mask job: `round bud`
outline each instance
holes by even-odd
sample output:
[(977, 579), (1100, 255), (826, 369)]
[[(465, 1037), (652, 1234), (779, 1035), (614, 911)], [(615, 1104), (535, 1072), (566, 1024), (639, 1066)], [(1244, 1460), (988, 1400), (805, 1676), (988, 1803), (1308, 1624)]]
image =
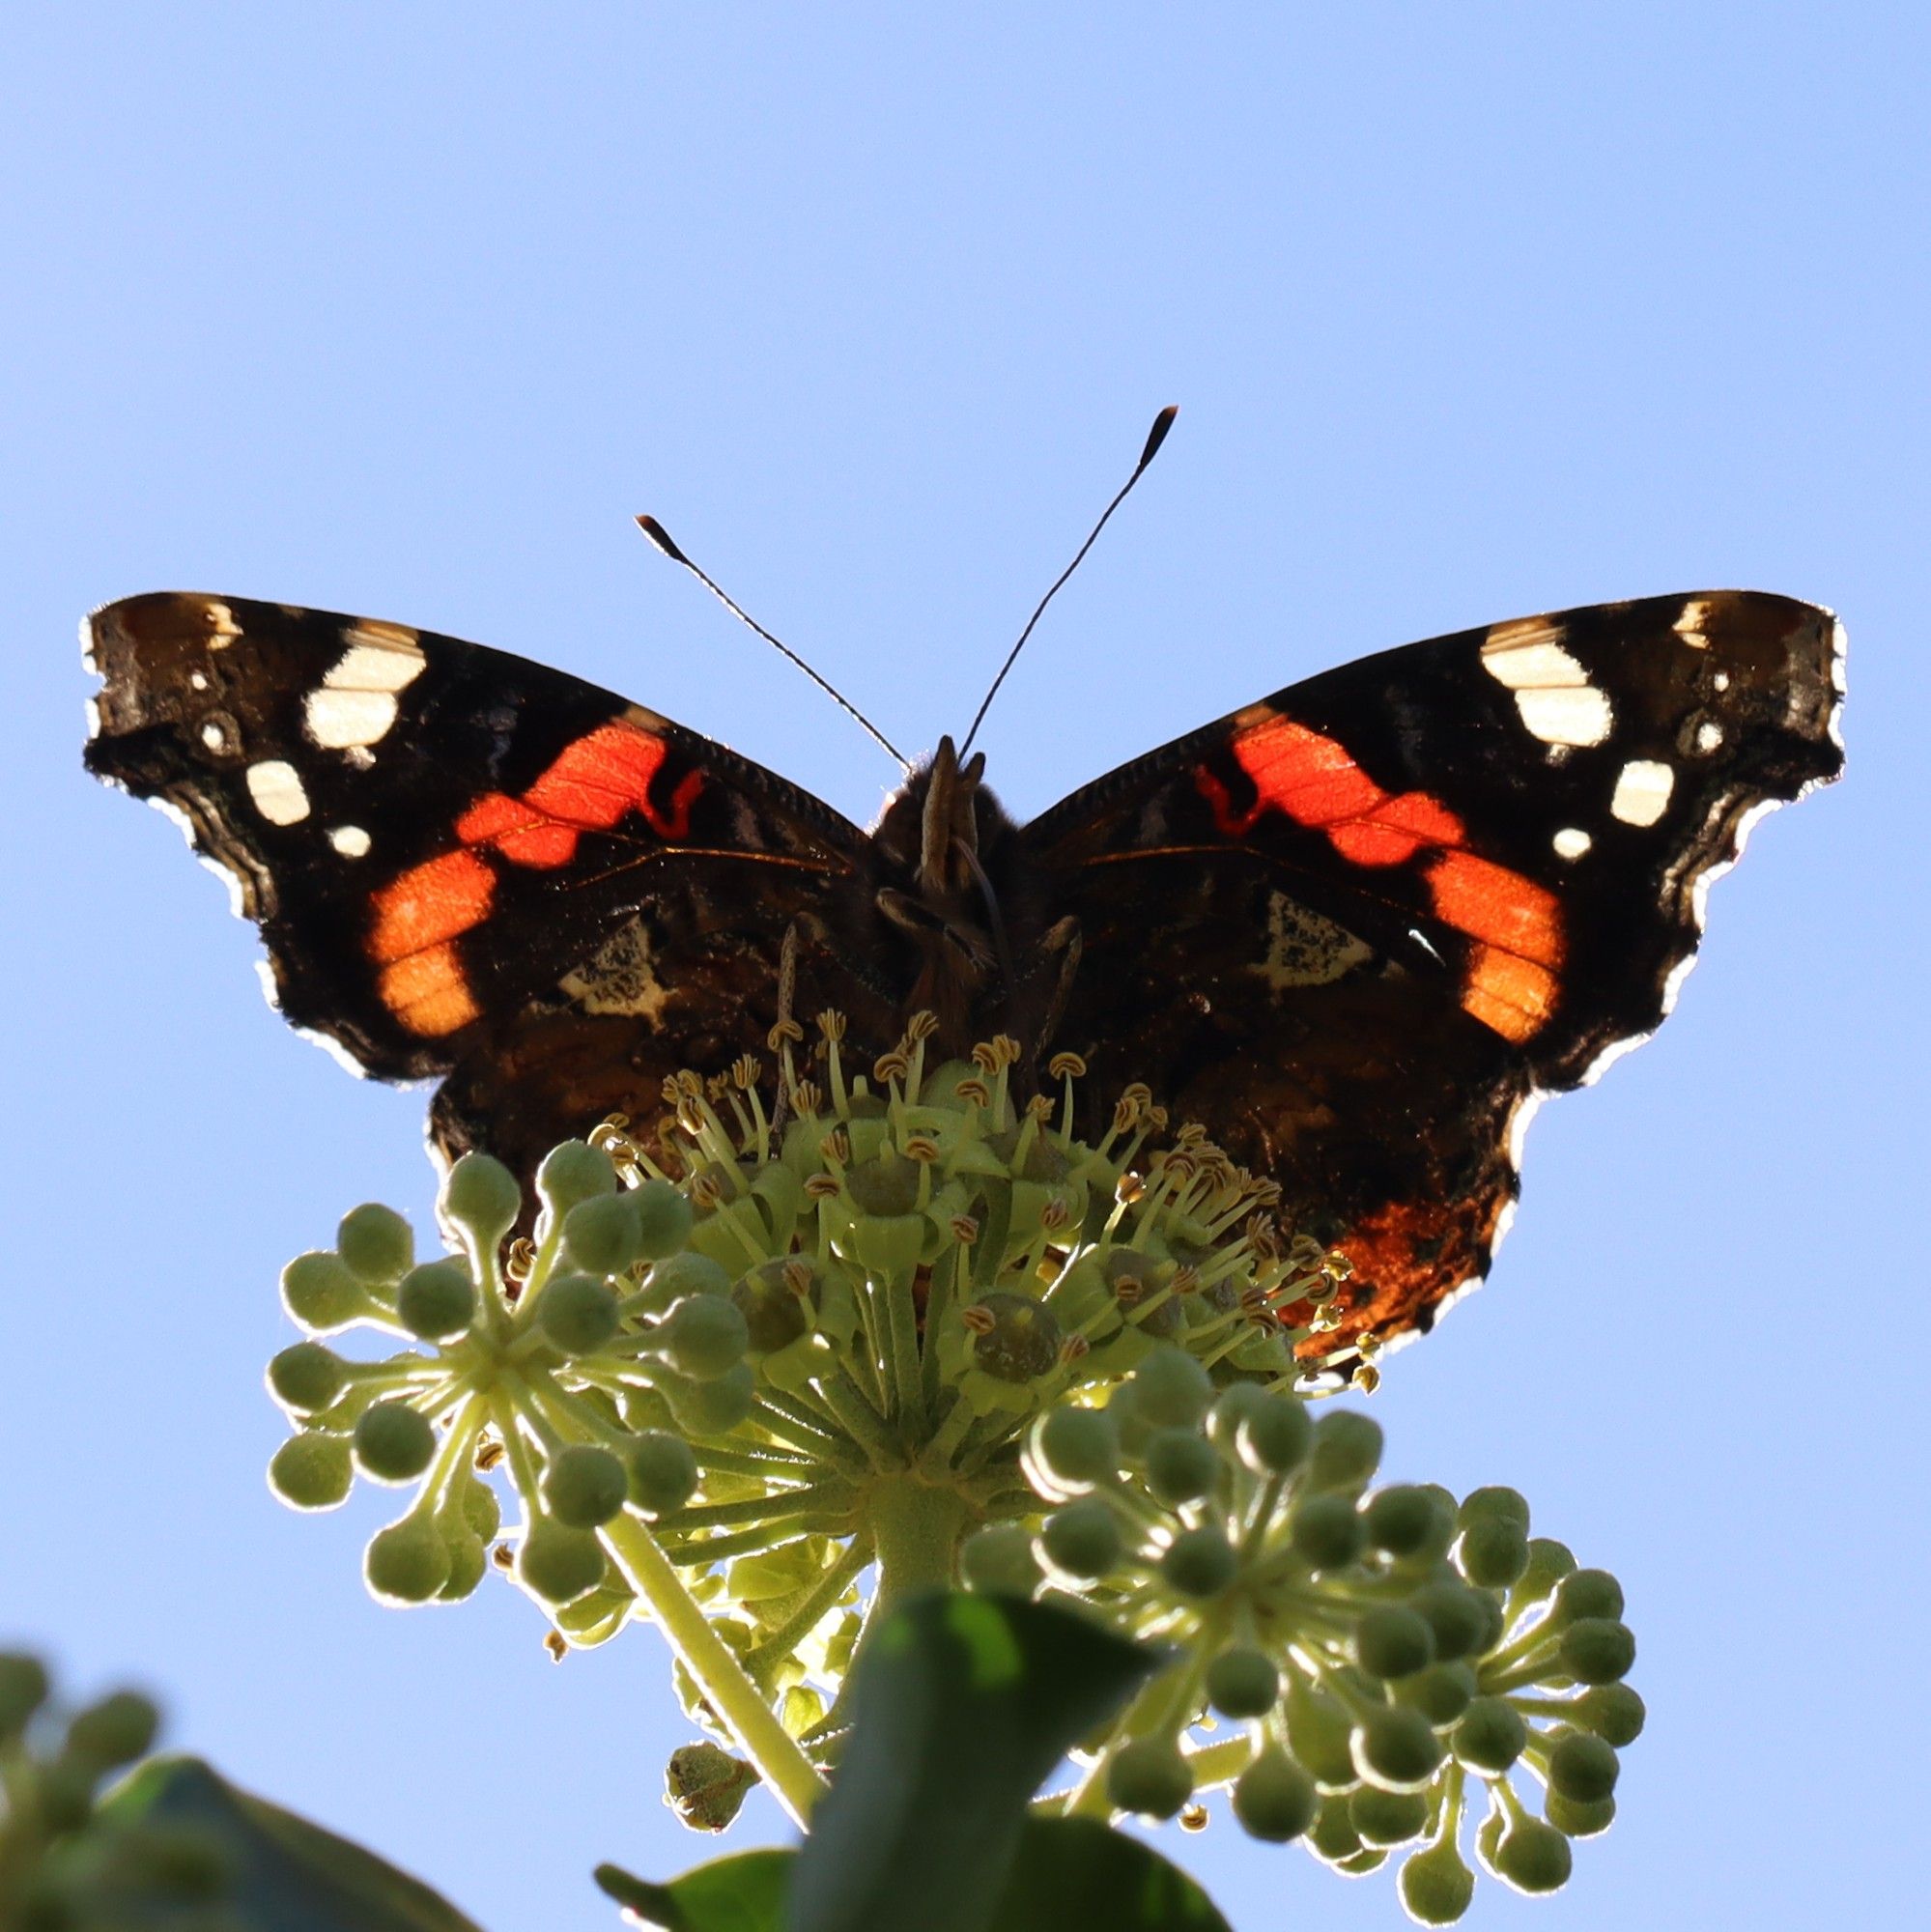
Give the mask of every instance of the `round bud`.
[(844, 1180), (853, 1203), (864, 1216), (895, 1218), (908, 1216), (916, 1211), (920, 1166), (892, 1148), (884, 1148), (875, 1158), (857, 1163), (848, 1169)]
[(1358, 1857), (1366, 1850), (1352, 1823), (1349, 1804), (1347, 1798), (1331, 1795), (1320, 1805), (1305, 1836), (1306, 1846), (1318, 1859), (1335, 1868), (1342, 1868), (1347, 1861)]
[(433, 1460), (438, 1440), (430, 1421), (419, 1411), (401, 1402), (383, 1402), (371, 1406), (356, 1421), (352, 1437), (355, 1464), (362, 1473), (384, 1484), (405, 1484), (421, 1475)]
[(369, 1313), (369, 1297), (362, 1284), (337, 1254), (318, 1250), (298, 1256), (284, 1266), (279, 1280), (283, 1305), (296, 1323), (313, 1334), (335, 1332)]
[(1551, 1613), (1552, 1622), (1558, 1625), (1581, 1619), (1620, 1619), (1625, 1606), (1624, 1594), (1618, 1581), (1610, 1573), (1598, 1569), (1578, 1569), (1566, 1576), (1558, 1585)]
[(1187, 1598), (1203, 1600), (1219, 1595), (1235, 1580), (1239, 1569), (1239, 1560), (1223, 1528), (1215, 1521), (1179, 1531), (1158, 1560), (1161, 1577), (1174, 1591)]
[(1270, 1396), (1240, 1418), (1235, 1429), (1236, 1446), (1242, 1461), (1257, 1473), (1264, 1475), (1287, 1475), (1296, 1468), (1306, 1455), (1314, 1430), (1304, 1403), (1292, 1397)]
[(660, 1392), (667, 1401), (674, 1426), (685, 1434), (701, 1437), (726, 1435), (750, 1414), (755, 1401), (755, 1376), (749, 1362), (740, 1362), (723, 1375), (703, 1382), (670, 1373), (660, 1378)]
[(633, 1191), (639, 1255), (658, 1264), (682, 1250), (695, 1225), (695, 1211), (687, 1199), (667, 1180), (652, 1178)]
[(1184, 1757), (1171, 1739), (1143, 1738), (1132, 1741), (1120, 1749), (1109, 1762), (1106, 1775), (1106, 1790), (1115, 1808), (1160, 1820), (1173, 1818), (1193, 1794), (1193, 1775)]
[(1603, 1685), (1620, 1682), (1633, 1664), (1635, 1654), (1634, 1636), (1625, 1624), (1606, 1618), (1592, 1617), (1574, 1622), (1561, 1634), (1560, 1656), (1563, 1666), (1576, 1681), (1585, 1685)]
[(488, 1547), (484, 1539), (472, 1533), (459, 1529), (445, 1536), (445, 1544), (450, 1561), (449, 1575), (438, 1594), (438, 1602), (464, 1602), (479, 1587), (488, 1570)]
[(1143, 1456), (1148, 1487), (1156, 1499), (1171, 1508), (1201, 1500), (1212, 1494), (1222, 1471), (1220, 1456), (1199, 1433), (1175, 1429), (1160, 1429), (1148, 1439)]
[(1309, 1459), (1308, 1480), (1316, 1488), (1325, 1490), (1357, 1490), (1372, 1478), (1379, 1463), (1383, 1445), (1383, 1432), (1372, 1418), (1353, 1410), (1330, 1410), (1315, 1425)]
[(1462, 1530), (1457, 1549), (1457, 1563), (1471, 1583), (1483, 1588), (1499, 1589), (1510, 1587), (1524, 1572), (1528, 1562), (1528, 1541), (1520, 1525), (1504, 1517), (1491, 1515), (1474, 1518)]
[(397, 1604), (423, 1604), (436, 1597), (447, 1580), (451, 1567), (450, 1551), (435, 1521), (425, 1515), (411, 1515), (376, 1533), (366, 1548), (363, 1572), (370, 1591), (381, 1600)]
[(1437, 1926), (1455, 1923), (1462, 1917), (1473, 1897), (1474, 1874), (1464, 1862), (1452, 1836), (1413, 1854), (1403, 1864), (1397, 1885), (1401, 1900), (1409, 1917), (1421, 1925)]
[(563, 1217), (581, 1202), (614, 1193), (618, 1181), (608, 1153), (580, 1139), (562, 1143), (546, 1154), (537, 1171), (535, 1187), (552, 1217)]
[(811, 1330), (812, 1313), (808, 1299), (795, 1291), (787, 1274), (789, 1260), (772, 1260), (753, 1267), (729, 1292), (729, 1302), (745, 1323), (748, 1350), (760, 1356), (780, 1350)]
[(1302, 1835), (1314, 1822), (1320, 1800), (1314, 1780), (1302, 1767), (1279, 1747), (1270, 1745), (1260, 1751), (1235, 1780), (1232, 1792), (1233, 1808), (1241, 1826), (1253, 1837), (1267, 1842), (1289, 1842)]
[(1419, 1485), (1399, 1485), (1380, 1490), (1369, 1498), (1362, 1513), (1369, 1544), (1396, 1558), (1431, 1561), (1443, 1555), (1454, 1536), (1454, 1519), (1430, 1489)]
[(1600, 1737), (1586, 1731), (1567, 1731), (1557, 1737), (1548, 1752), (1548, 1778), (1550, 1789), (1573, 1803), (1587, 1804), (1598, 1803), (1612, 1796), (1620, 1769), (1615, 1749)]
[(470, 1474), (462, 1479), (457, 1503), (461, 1523), (472, 1534), (485, 1543), (493, 1541), (500, 1528), (501, 1509), (496, 1491), (485, 1482)]
[(1119, 1566), (1125, 1553), (1125, 1540), (1112, 1509), (1099, 1495), (1081, 1497), (1047, 1516), (1039, 1536), (1039, 1548), (1047, 1567), (1062, 1579), (1076, 1585), (1094, 1583)]
[(397, 1282), (410, 1267), (413, 1259), (413, 1236), (410, 1224), (401, 1214), (380, 1203), (368, 1203), (352, 1209), (339, 1223), (337, 1244), (340, 1256), (352, 1273), (364, 1283), (381, 1287)]
[(1279, 1670), (1270, 1656), (1253, 1645), (1233, 1644), (1219, 1652), (1209, 1662), (1205, 1679), (1206, 1693), (1212, 1708), (1224, 1716), (1235, 1719), (1258, 1719), (1273, 1708), (1280, 1695)]
[(354, 1472), (350, 1445), (341, 1435), (311, 1430), (295, 1435), (281, 1444), (270, 1461), (268, 1473), (270, 1490), (285, 1504), (303, 1511), (324, 1511), (339, 1506), (351, 1492)]
[(1176, 1346), (1164, 1345), (1155, 1348), (1139, 1365), (1132, 1376), (1135, 1406), (1154, 1427), (1197, 1428), (1213, 1396), (1213, 1387), (1206, 1370), (1198, 1360)]
[(1521, 1577), (1517, 1579), (1512, 1592), (1512, 1610), (1548, 1598), (1562, 1578), (1576, 1570), (1576, 1561), (1568, 1547), (1553, 1539), (1537, 1537), (1528, 1539), (1528, 1562)]
[(467, 1330), (475, 1317), (478, 1296), (468, 1266), (452, 1256), (414, 1267), (402, 1277), (396, 1293), (397, 1318), (409, 1332), (422, 1339), (436, 1341), (451, 1338)]
[(1459, 1524), (1464, 1528), (1482, 1519), (1497, 1519), (1514, 1522), (1526, 1536), (1530, 1521), (1529, 1505), (1519, 1491), (1507, 1486), (1495, 1485), (1473, 1490), (1461, 1503), (1458, 1512)]
[(109, 1694), (77, 1714), (70, 1722), (65, 1747), (68, 1752), (83, 1758), (103, 1771), (123, 1766), (146, 1755), (152, 1747), (159, 1726), (159, 1714), (152, 1699), (135, 1692), (123, 1690)]
[(1088, 1486), (1109, 1480), (1119, 1468), (1121, 1454), (1118, 1429), (1109, 1411), (1076, 1406), (1059, 1406), (1045, 1412), (1035, 1427), (1034, 1452), (1054, 1480), (1065, 1486)]
[(1459, 1661), (1434, 1663), (1401, 1682), (1396, 1690), (1402, 1701), (1420, 1711), (1433, 1727), (1439, 1728), (1454, 1723), (1463, 1715), (1477, 1691), (1477, 1677), (1467, 1663)]
[(1349, 1801), (1350, 1821), (1365, 1844), (1385, 1848), (1406, 1844), (1420, 1836), (1427, 1827), (1431, 1807), (1428, 1796), (1424, 1791), (1393, 1792), (1366, 1784), (1352, 1793)]
[(1443, 1748), (1424, 1716), (1406, 1705), (1372, 1709), (1354, 1727), (1349, 1741), (1353, 1762), (1362, 1778), (1388, 1791), (1418, 1791), (1430, 1781), (1442, 1761)]
[(1423, 1617), (1403, 1605), (1386, 1605), (1370, 1609), (1358, 1620), (1352, 1636), (1356, 1663), (1369, 1677), (1384, 1680), (1406, 1678), (1426, 1668), (1434, 1660), (1434, 1646), (1431, 1627)]
[(960, 1548), (960, 1570), (967, 1588), (984, 1594), (999, 1594), (1030, 1597), (1042, 1577), (1029, 1533), (1016, 1523), (987, 1525), (967, 1539)]
[(1318, 1690), (1297, 1675), (1291, 1675), (1286, 1707), (1288, 1742), (1293, 1755), (1311, 1774), (1323, 1791), (1338, 1792), (1352, 1789), (1360, 1780), (1351, 1753), (1352, 1719), (1346, 1705), (1330, 1691)]
[(1409, 1598), (1409, 1606), (1431, 1626), (1436, 1657), (1446, 1660), (1478, 1655), (1488, 1647), (1492, 1603), (1462, 1582), (1443, 1579), (1424, 1586)]
[(1623, 1683), (1607, 1683), (1589, 1689), (1571, 1707), (1576, 1722), (1596, 1734), (1612, 1747), (1625, 1747), (1640, 1737), (1647, 1714), (1640, 1694)]
[(686, 1297), (673, 1307), (659, 1334), (672, 1366), (682, 1375), (700, 1380), (713, 1380), (742, 1361), (751, 1339), (745, 1317), (734, 1301), (716, 1296), (699, 1295)]
[(1363, 1546), (1364, 1532), (1360, 1517), (1349, 1494), (1331, 1492), (1309, 1495), (1294, 1511), (1291, 1525), (1291, 1541), (1295, 1551), (1317, 1571), (1338, 1569), (1355, 1560)]
[(511, 1170), (488, 1153), (470, 1151), (458, 1158), (444, 1179), (440, 1206), (445, 1221), (465, 1231), (480, 1251), (493, 1252), (516, 1222), (522, 1204), (521, 1190)]
[(1017, 1385), (1033, 1382), (1050, 1372), (1057, 1365), (1062, 1337), (1059, 1321), (1050, 1309), (1027, 1295), (994, 1291), (980, 1297), (977, 1306), (991, 1318), (992, 1326), (984, 1332), (973, 1332), (972, 1344), (973, 1365), (997, 1381)]
[(598, 1277), (619, 1274), (639, 1258), (637, 1215), (633, 1198), (629, 1194), (606, 1193), (580, 1202), (569, 1209), (562, 1221), (564, 1266)]
[(662, 1517), (681, 1508), (697, 1489), (698, 1471), (694, 1454), (683, 1438), (662, 1431), (648, 1431), (635, 1437), (623, 1452), (629, 1501), (646, 1516)]
[(275, 1398), (289, 1410), (298, 1415), (313, 1414), (328, 1406), (348, 1384), (348, 1368), (341, 1358), (317, 1343), (303, 1341), (281, 1350), (271, 1359), (268, 1371), (269, 1383)]
[(46, 1668), (38, 1658), (19, 1652), (0, 1652), (0, 1740), (13, 1737), (22, 1731), (45, 1701), (51, 1690)]
[(1587, 1803), (1573, 1802), (1551, 1788), (1545, 1795), (1544, 1813), (1548, 1823), (1570, 1839), (1593, 1837), (1606, 1831), (1615, 1818), (1616, 1804), (1612, 1796)]
[(1222, 1390), (1216, 1397), (1206, 1422), (1207, 1435), (1218, 1448), (1236, 1453), (1239, 1424), (1248, 1416), (1268, 1406), (1273, 1399), (1258, 1384), (1251, 1382), (1236, 1382)]
[(519, 1546), (516, 1561), (516, 1577), (541, 1601), (554, 1605), (570, 1603), (602, 1582), (606, 1565), (602, 1548), (593, 1532), (540, 1519), (525, 1533)]
[(536, 1321), (546, 1339), (562, 1353), (573, 1356), (593, 1353), (615, 1335), (619, 1321), (617, 1298), (602, 1280), (579, 1272), (554, 1276), (544, 1286), (536, 1304)]
[(697, 1294), (713, 1294), (729, 1298), (733, 1289), (733, 1279), (721, 1264), (702, 1253), (686, 1250), (653, 1262), (641, 1291), (639, 1305), (647, 1313), (662, 1314), (683, 1297)]
[(615, 1455), (601, 1447), (582, 1443), (565, 1446), (550, 1463), (543, 1475), (543, 1490), (546, 1506), (561, 1523), (574, 1529), (592, 1530), (616, 1516), (625, 1504), (628, 1485), (625, 1467)]
[(1506, 1772), (1517, 1762), (1528, 1740), (1527, 1728), (1516, 1707), (1500, 1696), (1479, 1696), (1472, 1701), (1451, 1734), (1450, 1747), (1456, 1759), (1478, 1774), (1494, 1776)]
[(1568, 1839), (1555, 1828), (1539, 1820), (1525, 1818), (1515, 1821), (1503, 1834), (1494, 1852), (1494, 1874), (1519, 1892), (1536, 1896), (1556, 1891), (1569, 1880), (1573, 1867), (1573, 1857)]

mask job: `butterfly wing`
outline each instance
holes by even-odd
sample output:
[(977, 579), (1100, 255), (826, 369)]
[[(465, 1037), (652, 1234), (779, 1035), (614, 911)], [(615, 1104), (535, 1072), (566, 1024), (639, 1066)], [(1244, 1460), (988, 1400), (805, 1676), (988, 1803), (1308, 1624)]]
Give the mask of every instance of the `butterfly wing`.
[(1457, 634), (1374, 656), (1308, 679), (1101, 778), (1024, 830), (1054, 900), (1080, 920), (1085, 953), (1057, 1038), (1123, 1079), (1144, 1078), (1179, 1118), (1197, 1119), (1240, 1160), (1277, 1179), (1301, 1226), (1339, 1244), (1356, 1265), (1343, 1339), (1426, 1330), (1453, 1293), (1483, 1274), (1518, 1190), (1517, 1142), (1534, 1097), (1576, 1085), (1661, 1022), (1700, 939), (1706, 889), (1735, 860), (1755, 816), (1839, 773), (1842, 634), (1829, 611), (1772, 595), (1721, 591), (1582, 609)]
[(614, 1111), (656, 1119), (665, 1076), (686, 1066), (714, 1067), (763, 1037), (776, 1017), (786, 933), (811, 996), (861, 1009), (874, 997), (833, 936), (865, 862), (865, 835), (817, 800), (716, 743), (565, 673), (495, 650), (401, 626), (237, 599), (156, 593), (105, 607), (87, 625), (89, 665), (104, 677), (86, 762), (95, 774), (166, 809), (236, 887), (238, 909), (261, 927), (280, 1010), (379, 1078), (441, 1078), (431, 1131), (445, 1154), (482, 1144), (526, 1174), (548, 1147)]

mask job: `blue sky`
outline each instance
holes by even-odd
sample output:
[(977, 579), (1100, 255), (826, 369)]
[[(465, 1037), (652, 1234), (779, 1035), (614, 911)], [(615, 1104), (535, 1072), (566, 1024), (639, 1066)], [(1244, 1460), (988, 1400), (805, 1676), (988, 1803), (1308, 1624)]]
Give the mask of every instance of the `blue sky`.
[[(282, 1027), (256, 992), (253, 941), (165, 823), (85, 780), (76, 620), (97, 602), (148, 587), (221, 590), (412, 621), (557, 662), (722, 738), (868, 818), (894, 772), (836, 711), (636, 536), (644, 509), (903, 743), (959, 728), (1025, 614), (1128, 467), (1156, 407), (1183, 405), (1168, 450), (1022, 660), (985, 736), (994, 784), (1022, 817), (1148, 745), (1326, 665), (1409, 638), (1609, 596), (1745, 583), (1833, 604), (1854, 644), (1847, 781), (1771, 822), (1716, 898), (1706, 953), (1663, 1037), (1536, 1123), (1522, 1214), (1490, 1286), (1391, 1369), (1376, 1404), (1395, 1475), (1525, 1488), (1542, 1527), (1625, 1578), (1653, 1723), (1627, 1759), (1622, 1818), (1554, 1902), (1481, 1891), (1471, 1925), (1908, 1923), (1920, 1909), (1923, 1271), (1927, 328), (1924, 14), (1893, 6), (981, 7), (169, 7), (71, 4), (12, 22), (1, 122), (0, 530), (12, 636), (1, 655), (8, 1288), (0, 1295), (0, 1632), (49, 1643), (81, 1687), (134, 1673), (165, 1693), (178, 1741), (419, 1870), (497, 1931), (611, 1924), (583, 1874), (603, 1856), (659, 1874), (700, 1855), (656, 1800), (663, 1756), (686, 1735), (651, 1632), (553, 1668), (533, 1611), (506, 1589), (447, 1613), (380, 1612), (356, 1574), (378, 1506), (298, 1520), (268, 1498), (261, 1471), (281, 1432), (259, 1374), (284, 1334), (274, 1272), (364, 1197), (427, 1208), (419, 1096), (359, 1084)], [(1401, 1923), (1387, 1874), (1351, 1884), (1221, 1824), (1176, 1846), (1241, 1927)]]

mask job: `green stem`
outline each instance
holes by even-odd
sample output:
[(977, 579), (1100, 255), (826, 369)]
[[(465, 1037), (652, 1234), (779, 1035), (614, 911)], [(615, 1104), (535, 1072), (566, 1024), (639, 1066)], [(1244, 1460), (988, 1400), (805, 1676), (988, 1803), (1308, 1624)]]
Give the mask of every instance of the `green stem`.
[(767, 1672), (811, 1632), (873, 1558), (869, 1540), (860, 1535), (809, 1591), (783, 1622), (765, 1634), (744, 1659), (747, 1670), (760, 1682)]
[(918, 1343), (918, 1319), (910, 1271), (895, 1274), (883, 1287), (891, 1353), (891, 1378), (894, 1398), (892, 1414), (901, 1430), (913, 1438), (924, 1433), (925, 1412), (921, 1380)]

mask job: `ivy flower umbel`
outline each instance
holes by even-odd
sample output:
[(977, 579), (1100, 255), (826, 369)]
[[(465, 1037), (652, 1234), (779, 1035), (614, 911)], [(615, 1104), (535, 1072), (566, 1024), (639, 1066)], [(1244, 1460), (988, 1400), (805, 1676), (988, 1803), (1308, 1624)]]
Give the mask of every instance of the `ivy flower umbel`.
[[(1022, 1100), (1012, 1089), (1017, 1044), (997, 1037), (965, 1061), (927, 1066), (928, 1014), (865, 1074), (845, 1066), (843, 1020), (827, 1012), (809, 1078), (793, 1063), (800, 1028), (774, 1031), (779, 1085), (768, 1102), (749, 1056), (721, 1078), (684, 1072), (666, 1084), (668, 1116), (647, 1144), (617, 1122), (552, 1151), (537, 1174), (533, 1223), (511, 1174), (486, 1155), (465, 1155), (447, 1176), (439, 1211), (459, 1251), (417, 1264), (409, 1225), (379, 1205), (347, 1215), (333, 1250), (301, 1256), (283, 1272), (283, 1301), (308, 1337), (275, 1356), (269, 1382), (298, 1430), (272, 1460), (272, 1487), (298, 1508), (339, 1504), (355, 1476), (414, 1491), (404, 1514), (370, 1542), (365, 1574), (380, 1599), (414, 1605), (467, 1597), (489, 1571), (505, 1475), (522, 1510), (508, 1568), (550, 1615), (560, 1643), (597, 1643), (639, 1615), (661, 1625), (678, 1656), (690, 1708), (745, 1750), (798, 1816), (808, 1811), (839, 1722), (838, 1694), (867, 1617), (907, 1590), (951, 1583), (968, 1532), (1037, 1511), (1018, 1463), (1026, 1425), (1064, 1397), (1111, 1384), (1159, 1347), (1189, 1360), (1204, 1378), (1292, 1388), (1313, 1372), (1339, 1265), (1270, 1218), (1277, 1195), (1187, 1126), (1156, 1149), (1166, 1120), (1145, 1088), (1128, 1088), (1096, 1147), (1074, 1136), (1076, 1056), (1051, 1062), (1058, 1092)], [(329, 1345), (354, 1330), (406, 1343), (377, 1359), (352, 1359)], [(877, 1584), (861, 1614), (858, 1581), (875, 1564)]]
[[(974, 1587), (1069, 1598), (1132, 1635), (1164, 1640), (1178, 1655), (1094, 1751), (1068, 1811), (1174, 1817), (1208, 1788), (1229, 1787), (1235, 1815), (1255, 1837), (1303, 1841), (1317, 1858), (1350, 1875), (1374, 1869), (1398, 1846), (1414, 1845), (1401, 1874), (1404, 1904), (1420, 1923), (1450, 1923), (1466, 1909), (1474, 1880), (1458, 1848), (1463, 1818), (1479, 1794), (1488, 1805), (1473, 1841), (1483, 1865), (1523, 1892), (1554, 1890), (1570, 1874), (1569, 1839), (1603, 1832), (1614, 1814), (1617, 1751), (1641, 1730), (1642, 1701), (1620, 1682), (1634, 1657), (1618, 1585), (1605, 1572), (1579, 1569), (1562, 1544), (1529, 1536), (1528, 1506), (1513, 1489), (1480, 1489), (1460, 1502), (1436, 1487), (1369, 1488), (1382, 1449), (1377, 1425), (1350, 1410), (1311, 1418), (1304, 1404), (1245, 1382), (1216, 1392), (1195, 1359), (1170, 1350), (1149, 1357), (1103, 1407), (1059, 1406), (1028, 1430), (1023, 1467), (1048, 1510), (1037, 1523), (988, 1526), (965, 1546), (964, 1570)], [(1543, 1818), (1531, 1816), (1513, 1778), (1519, 1769), (1544, 1789)], [(1238, 1726), (1238, 1737), (1209, 1743), (1199, 1729), (1209, 1722)]]

